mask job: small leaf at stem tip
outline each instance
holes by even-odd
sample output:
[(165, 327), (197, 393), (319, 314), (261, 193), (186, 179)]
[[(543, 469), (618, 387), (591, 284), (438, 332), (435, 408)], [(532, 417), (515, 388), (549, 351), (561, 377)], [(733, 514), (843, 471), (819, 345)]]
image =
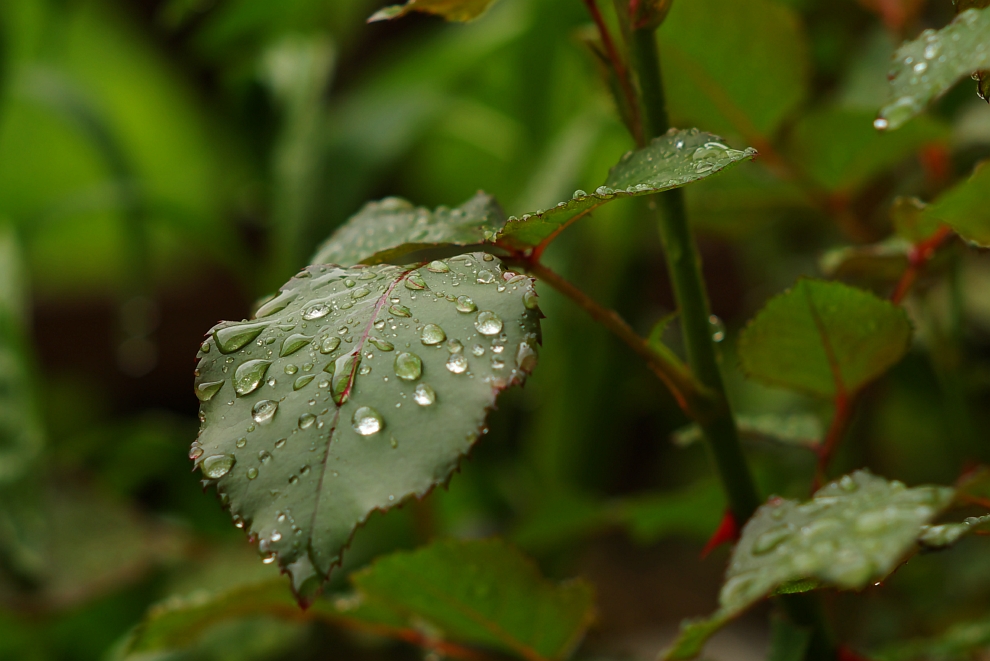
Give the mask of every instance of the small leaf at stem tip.
[(963, 238), (983, 248), (990, 247), (990, 207), (987, 203), (987, 192), (990, 188), (990, 161), (983, 161), (975, 167), (974, 172), (968, 180), (958, 184), (942, 195), (932, 204), (924, 209), (924, 218), (930, 223), (946, 223)]
[[(290, 574), (299, 600), (308, 600), (337, 564), (356, 527), (375, 510), (385, 511), (414, 496), (420, 498), (447, 480), (484, 430), (486, 417), (500, 391), (523, 382), (537, 361), (540, 311), (528, 302), (535, 294), (531, 277), (504, 278), (503, 263), (489, 254), (467, 253), (449, 259), (405, 267), (383, 265), (343, 268), (321, 264), (307, 267), (282, 288), (284, 307), (266, 313), (265, 321), (223, 322), (216, 327), (206, 346), (227, 342), (226, 352), (200, 350), (197, 385), (201, 396), (201, 432), (190, 455), (210, 484), (215, 484), (231, 514), (258, 543), (260, 553)], [(475, 305), (468, 313), (451, 293), (468, 295)]]
[(933, 519), (952, 504), (955, 489), (936, 486), (907, 487), (899, 482), (886, 480), (861, 469), (819, 489), (810, 500), (803, 503), (775, 497), (761, 507), (745, 525), (740, 539), (733, 551), (725, 581), (719, 596), (719, 609), (710, 619), (687, 623), (675, 643), (662, 655), (662, 659), (690, 659), (700, 653), (705, 641), (721, 627), (756, 603), (779, 590), (811, 580), (821, 585), (844, 589), (860, 589), (887, 576), (916, 548), (917, 541)]
[(895, 52), (893, 66), (888, 75), (890, 82), (890, 101), (880, 111), (873, 125), (878, 129), (896, 129), (924, 110), (930, 102), (944, 93), (960, 80), (978, 71), (990, 69), (990, 8), (970, 8), (963, 11), (947, 26), (938, 31), (927, 29), (917, 39), (905, 43)]
[(473, 20), (482, 15), (495, 0), (409, 0), (403, 5), (397, 5), (389, 6), (379, 10), (368, 19), (369, 23), (402, 17), (411, 12), (421, 12), (440, 16), (449, 21), (458, 22), (465, 22)]
[(741, 366), (746, 376), (770, 385), (788, 388), (830, 400), (840, 394), (851, 395), (882, 374), (901, 359), (909, 347), (912, 329), (905, 310), (868, 292), (839, 283), (802, 278), (793, 288), (771, 299), (740, 334), (738, 352)]
[(643, 149), (629, 152), (611, 170), (606, 182), (590, 193), (580, 190), (576, 191), (571, 199), (550, 208), (510, 218), (496, 238), (496, 243), (510, 250), (521, 250), (534, 247), (551, 238), (570, 222), (612, 200), (623, 198), (654, 194), (676, 188), (704, 179), (757, 155), (754, 148), (738, 150), (725, 145), (720, 137), (694, 129), (683, 130), (672, 129)]

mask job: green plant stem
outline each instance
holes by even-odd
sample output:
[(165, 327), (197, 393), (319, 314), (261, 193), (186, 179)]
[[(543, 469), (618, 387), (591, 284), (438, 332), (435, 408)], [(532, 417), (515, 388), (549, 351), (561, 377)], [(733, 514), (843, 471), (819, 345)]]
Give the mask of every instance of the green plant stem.
[[(750, 518), (761, 502), (741, 448), (737, 428), (728, 403), (712, 337), (709, 304), (701, 272), (699, 255), (688, 223), (682, 190), (674, 189), (658, 196), (664, 212), (660, 215), (660, 232), (666, 255), (668, 268), (677, 303), (688, 361), (695, 376), (714, 393), (716, 404), (712, 415), (698, 421), (707, 440), (708, 447), (725, 490), (733, 513), (740, 525)], [(648, 134), (652, 138), (663, 134), (669, 127), (654, 31), (649, 29), (631, 31), (632, 66), (638, 77)]]
[[(718, 404), (714, 415), (698, 421), (706, 439), (708, 448), (728, 498), (731, 510), (740, 526), (750, 518), (761, 501), (740, 444), (738, 432), (725, 391), (712, 334), (709, 303), (701, 270), (700, 258), (689, 226), (682, 190), (675, 189), (661, 195), (660, 231), (675, 296), (679, 307), (681, 324), (688, 361), (696, 377), (716, 395)], [(629, 33), (632, 67), (638, 79), (648, 138), (657, 137), (668, 130), (669, 124), (654, 29), (634, 30)], [(795, 623), (812, 629), (812, 636), (806, 656), (807, 661), (835, 661), (835, 650), (827, 630), (819, 601), (811, 595), (791, 595), (778, 601)]]

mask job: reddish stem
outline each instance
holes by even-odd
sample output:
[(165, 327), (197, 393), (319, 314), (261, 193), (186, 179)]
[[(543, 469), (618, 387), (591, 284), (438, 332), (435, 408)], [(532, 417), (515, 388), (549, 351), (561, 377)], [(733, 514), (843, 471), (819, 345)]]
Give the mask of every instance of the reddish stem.
[(597, 5), (595, 0), (583, 0), (598, 30), (607, 55), (618, 78), (632, 116), (633, 128), (633, 137), (639, 146), (646, 145), (643, 136), (641, 114), (637, 96), (633, 88), (628, 70), (616, 47), (603, 17)]
[(952, 234), (951, 228), (943, 224), (931, 236), (912, 247), (908, 255), (909, 264), (895, 288), (890, 300), (896, 304), (900, 304), (921, 271), (934, 255), (937, 250)]
[(832, 457), (840, 444), (851, 417), (856, 397), (851, 397), (843, 390), (839, 390), (835, 398), (835, 411), (829, 428), (823, 443), (816, 450), (818, 460), (812, 490), (815, 491), (821, 486), (825, 479), (825, 472)]

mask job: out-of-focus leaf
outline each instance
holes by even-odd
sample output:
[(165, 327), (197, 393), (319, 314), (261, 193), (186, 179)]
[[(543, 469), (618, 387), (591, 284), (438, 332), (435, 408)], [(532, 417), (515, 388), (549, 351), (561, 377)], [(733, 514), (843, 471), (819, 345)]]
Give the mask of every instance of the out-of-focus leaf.
[(674, 0), (629, 0), (630, 20), (633, 29), (655, 29), (661, 25), (669, 12)]
[(927, 205), (919, 199), (912, 197), (897, 197), (891, 207), (891, 218), (896, 234), (912, 244), (917, 244), (928, 238), (938, 229), (939, 221), (929, 216), (926, 212)]
[(414, 11), (438, 15), (449, 21), (464, 22), (472, 20), (483, 14), (495, 0), (409, 0), (403, 5), (394, 5), (381, 9), (369, 18), (367, 22), (373, 22), (397, 18)]
[(628, 529), (633, 539), (641, 544), (651, 544), (662, 538), (679, 534), (705, 539), (717, 527), (725, 509), (725, 500), (723, 492), (715, 482), (703, 482), (677, 492), (630, 497), (619, 505), (618, 518)]
[[(736, 421), (740, 434), (745, 438), (769, 441), (785, 445), (798, 446), (814, 446), (820, 443), (823, 433), (820, 419), (816, 416), (805, 413), (795, 413), (793, 414), (777, 414), (737, 415)], [(673, 444), (683, 447), (699, 442), (703, 438), (701, 430), (696, 424), (691, 424), (677, 431), (672, 437)]]
[(812, 499), (804, 503), (783, 499), (775, 499), (760, 507), (743, 529), (741, 538), (734, 550), (719, 598), (720, 608), (710, 620), (686, 624), (679, 639), (664, 654), (664, 659), (689, 659), (697, 655), (706, 640), (722, 625), (782, 586), (810, 578), (840, 589), (860, 589), (892, 572), (912, 549), (930, 521), (951, 504), (955, 490), (947, 487), (925, 486), (910, 488), (899, 482), (886, 480), (864, 471), (857, 471), (818, 490)]
[(319, 249), (311, 259), (311, 263), (350, 265), (362, 263), (373, 264), (394, 260), (410, 252), (425, 248), (446, 245), (468, 246), (492, 241), (505, 222), (504, 212), (492, 196), (479, 192), (476, 196), (454, 210), (442, 206), (433, 212), (398, 198), (390, 198), (369, 204), (337, 230)]
[(758, 148), (803, 99), (807, 90), (809, 65), (805, 35), (796, 12), (782, 3), (771, 0), (751, 0), (727, 3), (716, 0), (694, 0), (687, 2), (675, 2), (659, 33), (659, 44), (667, 96), (675, 123), (702, 126), (723, 134), (738, 135)]
[(845, 246), (831, 250), (823, 254), (819, 261), (819, 266), (824, 275), (846, 281), (873, 283), (886, 285), (897, 281), (903, 274), (908, 265), (912, 244), (900, 236), (896, 236), (879, 243), (873, 244)]
[(811, 638), (811, 631), (807, 628), (796, 626), (786, 618), (779, 615), (771, 618), (771, 631), (770, 650), (766, 661), (802, 661)]
[(948, 140), (950, 129), (931, 118), (920, 118), (894, 133), (879, 133), (872, 127), (873, 117), (869, 112), (829, 107), (804, 116), (795, 128), (788, 148), (792, 156), (816, 182), (829, 191), (853, 192), (872, 178), (911, 156), (926, 143)]
[(412, 552), (398, 553), (379, 559), (368, 568), (353, 575), (352, 580), (358, 591), (372, 600), (381, 602), (398, 611), (424, 619), (454, 640), (491, 647), (524, 659), (563, 659), (573, 651), (594, 616), (593, 595), (590, 586), (579, 580), (556, 585), (543, 579), (530, 561), (499, 539), (486, 540), (438, 542)]
[(935, 203), (928, 206), (925, 210), (925, 218), (933, 222), (943, 222), (949, 225), (962, 237), (983, 247), (990, 247), (990, 206), (987, 199), (987, 191), (990, 191), (990, 161), (984, 161), (978, 165), (969, 180), (959, 184), (938, 198)]
[(934, 549), (944, 548), (955, 544), (958, 540), (967, 535), (990, 530), (990, 514), (979, 517), (969, 517), (961, 522), (940, 524), (927, 527), (919, 537), (919, 541), (924, 547)]
[(922, 638), (896, 643), (871, 653), (870, 657), (882, 661), (967, 661), (990, 646), (990, 618), (955, 623), (941, 634), (930, 638)]
[(719, 137), (696, 129), (680, 130), (672, 129), (643, 149), (628, 153), (611, 171), (605, 183), (590, 194), (582, 190), (576, 191), (572, 199), (549, 209), (528, 213), (518, 217), (511, 217), (497, 237), (497, 244), (516, 250), (530, 248), (553, 236), (579, 217), (614, 199), (653, 194), (679, 187), (708, 177), (745, 160), (751, 159), (757, 154), (754, 149), (737, 150), (725, 146)]
[(962, 12), (947, 26), (939, 31), (925, 30), (916, 40), (904, 43), (894, 55), (894, 64), (890, 73), (891, 87), (890, 101), (881, 109), (874, 126), (881, 129), (895, 129), (906, 123), (909, 119), (922, 112), (929, 102), (941, 95), (963, 78), (979, 70), (990, 69), (990, 8), (980, 9), (971, 8)]
[(500, 390), (522, 382), (535, 365), (540, 315), (531, 278), (520, 276), (506, 278), (500, 262), (490, 255), (468, 254), (422, 266), (380, 266), (344, 269), (318, 265), (307, 267), (282, 288), (282, 292), (259, 309), (253, 321), (218, 324), (201, 348), (196, 391), (202, 402), (203, 425), (190, 453), (209, 484), (214, 483), (236, 521), (260, 540), (259, 550), (292, 574), (294, 587), (303, 599), (326, 578), (355, 530), (375, 510), (387, 510), (414, 496), (421, 497), (446, 480), (477, 439)]
[(869, 293), (836, 282), (802, 279), (793, 288), (771, 300), (741, 333), (738, 348), (741, 366), (747, 375), (764, 383), (793, 389), (824, 398), (833, 398), (838, 392), (854, 393), (899, 361), (909, 347), (912, 329), (906, 313), (900, 308)]

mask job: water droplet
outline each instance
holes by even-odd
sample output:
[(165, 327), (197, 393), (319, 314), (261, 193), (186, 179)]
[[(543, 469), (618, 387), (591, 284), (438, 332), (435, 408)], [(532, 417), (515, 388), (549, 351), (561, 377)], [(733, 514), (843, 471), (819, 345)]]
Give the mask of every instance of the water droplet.
[(585, 197), (587, 197), (587, 195), (586, 191), (579, 189), (573, 193), (572, 197), (573, 199), (577, 199)]
[(888, 129), (889, 124), (887, 119), (879, 117), (874, 120), (873, 125), (875, 129), (882, 131)]
[(422, 362), (419, 356), (414, 353), (403, 352), (396, 355), (393, 366), (396, 375), (401, 379), (409, 381), (414, 381), (420, 378), (422, 374)]
[(391, 313), (397, 316), (406, 318), (411, 317), (412, 314), (409, 308), (401, 304), (395, 303), (388, 308)]
[(939, 53), (940, 49), (940, 45), (937, 41), (933, 41), (926, 46), (924, 51), (924, 55), (926, 59), (930, 60), (935, 58)]
[(855, 480), (849, 475), (845, 475), (839, 480), (838, 484), (844, 491), (849, 492), (853, 492), (857, 490), (858, 486)]
[(267, 464), (271, 459), (271, 455), (268, 451), (262, 450), (258, 452), (258, 457), (261, 462)]
[(287, 439), (285, 438), (280, 438), (275, 442), (274, 447), (277, 449), (283, 448), (286, 443)]
[(414, 290), (421, 290), (426, 289), (427, 286), (425, 280), (420, 275), (413, 273), (404, 280), (404, 284), (407, 289)]
[(538, 309), (538, 296), (535, 292), (531, 290), (527, 290), (523, 295), (523, 301), (525, 308), (530, 310), (534, 310)]
[(498, 334), (503, 329), (503, 321), (497, 314), (491, 311), (485, 310), (478, 313), (478, 316), (475, 322), (475, 327), (481, 334), (490, 336)]
[(335, 336), (329, 336), (323, 340), (320, 346), (320, 350), (322, 354), (330, 354), (338, 348), (341, 342), (340, 338)]
[(917, 73), (923, 73), (927, 68), (927, 63), (923, 61), (919, 61), (918, 63), (913, 66), (913, 71)]
[(371, 336), (367, 340), (372, 344), (378, 349), (386, 352), (394, 350), (394, 345), (387, 341)]
[(252, 480), (258, 477), (258, 471), (256, 468), (252, 467), (252, 468), (248, 469), (247, 474), (246, 473), (248, 480)]
[(244, 396), (256, 390), (262, 381), (272, 361), (262, 360), (251, 360), (245, 362), (237, 367), (233, 379), (235, 390), (237, 396)]
[(535, 351), (528, 342), (520, 342), (516, 357), (516, 363), (519, 369), (527, 373), (532, 372), (536, 365), (537, 361), (537, 355)]
[(712, 328), (712, 341), (717, 343), (721, 342), (725, 339), (726, 333), (725, 325), (717, 315), (713, 314), (709, 316), (709, 323)]
[(762, 555), (770, 552), (792, 537), (794, 533), (792, 524), (782, 524), (770, 528), (759, 535), (753, 544), (752, 551), (753, 555)]
[(316, 416), (310, 413), (304, 413), (298, 417), (298, 427), (301, 429), (307, 429), (313, 425), (316, 421)]
[(478, 357), (483, 356), (485, 352), (485, 348), (480, 344), (476, 344), (472, 347), (471, 351), (473, 355)]
[(468, 366), (467, 358), (463, 354), (457, 353), (451, 354), (446, 363), (446, 367), (451, 373), (458, 374), (465, 372)]
[(447, 348), (450, 353), (459, 353), (463, 351), (463, 345), (458, 339), (452, 339), (447, 341)]
[(444, 262), (439, 260), (435, 260), (430, 263), (427, 267), (429, 271), (437, 273), (446, 273), (450, 271), (449, 266)]
[(489, 284), (495, 282), (496, 277), (491, 271), (486, 269), (481, 269), (477, 274), (477, 282), (481, 284)]
[(421, 340), (424, 345), (430, 346), (437, 345), (446, 340), (446, 335), (442, 328), (435, 324), (426, 324), (423, 328), (421, 334)]
[(365, 297), (370, 294), (370, 290), (365, 287), (360, 287), (353, 290), (351, 293), (352, 298), (356, 300)]
[(319, 303), (309, 307), (302, 315), (303, 320), (314, 320), (327, 316), (331, 311), (331, 307), (325, 303)]
[(428, 384), (418, 384), (414, 391), (413, 398), (416, 403), (421, 406), (431, 406), (436, 400), (436, 393)]
[(273, 563), (275, 559), (275, 555), (273, 553), (262, 558), (262, 562), (265, 564), (269, 564)]
[(202, 460), (200, 466), (203, 474), (210, 479), (219, 479), (228, 473), (235, 463), (235, 459), (232, 455), (224, 454), (218, 454), (209, 456)]
[(285, 365), (284, 370), (285, 374), (290, 375), (290, 376), (296, 374), (299, 368), (294, 364), (290, 363)]
[(246, 446), (247, 442), (247, 441), (246, 437), (240, 437), (242, 438), (238, 438), (234, 445), (238, 448), (242, 448)]
[(342, 356), (337, 359), (331, 385), (331, 395), (335, 403), (339, 406), (346, 402), (348, 395), (348, 390), (353, 376), (361, 362), (361, 355), (356, 352)]
[(294, 381), (293, 386), (293, 390), (297, 391), (301, 389), (314, 380), (315, 375), (310, 374), (308, 375), (303, 375), (299, 377)]
[(278, 402), (266, 399), (258, 401), (252, 408), (252, 417), (255, 422), (259, 424), (266, 424), (272, 420), (278, 408)]
[(306, 346), (312, 341), (312, 337), (299, 334), (294, 334), (287, 337), (283, 343), (280, 352), (280, 356), (283, 357), (287, 356), (297, 351)]
[(465, 295), (457, 297), (455, 306), (458, 311), (464, 313), (470, 313), (477, 310), (477, 306), (471, 298)]
[(363, 436), (367, 436), (372, 435), (380, 431), (384, 426), (384, 422), (381, 416), (375, 409), (365, 406), (361, 406), (355, 411), (352, 418), (352, 425), (357, 433)]
[(195, 389), (195, 393), (198, 399), (203, 402), (208, 402), (222, 387), (225, 381), (217, 381), (213, 382), (203, 382), (197, 385)]
[(240, 349), (252, 341), (268, 327), (267, 323), (254, 324), (239, 324), (216, 330), (213, 333), (218, 348), (222, 353), (227, 354), (232, 353)]
[(190, 448), (189, 454), (188, 452), (189, 459), (194, 460), (194, 461), (203, 455), (204, 452), (202, 448), (195, 445)]

